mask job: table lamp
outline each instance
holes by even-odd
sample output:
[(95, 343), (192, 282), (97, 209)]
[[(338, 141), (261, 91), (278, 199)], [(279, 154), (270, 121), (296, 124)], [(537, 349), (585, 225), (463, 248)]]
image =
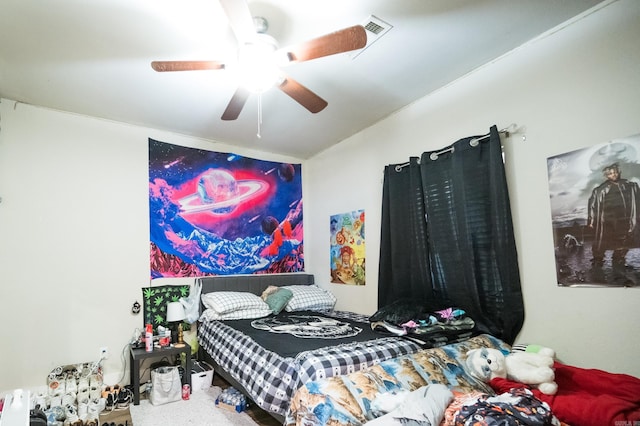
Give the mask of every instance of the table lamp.
[(186, 316), (184, 308), (180, 302), (169, 302), (167, 305), (166, 315), (166, 319), (167, 323), (172, 323), (179, 322), (177, 329), (177, 343), (173, 346), (178, 347), (184, 347), (185, 345), (183, 339), (182, 321), (186, 318)]

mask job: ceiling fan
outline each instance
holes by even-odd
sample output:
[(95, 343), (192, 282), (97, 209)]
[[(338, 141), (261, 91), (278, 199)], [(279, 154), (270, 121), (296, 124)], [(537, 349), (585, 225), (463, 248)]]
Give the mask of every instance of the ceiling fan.
[[(259, 71), (261, 78), (266, 80), (254, 87), (243, 84), (239, 85), (222, 115), (222, 120), (236, 120), (252, 91), (264, 91), (269, 87), (276, 86), (282, 91), (308, 110), (313, 113), (319, 112), (327, 106), (327, 102), (309, 89), (282, 72), (281, 67), (292, 63), (301, 62), (358, 49), (365, 47), (367, 40), (366, 32), (362, 25), (351, 26), (295, 45), (278, 49), (277, 43), (272, 37), (257, 30), (246, 0), (220, 0), (239, 45), (238, 52), (238, 69), (241, 74), (254, 74)], [(154, 61), (150, 64), (154, 70), (160, 72), (226, 69), (228, 64), (218, 61)]]

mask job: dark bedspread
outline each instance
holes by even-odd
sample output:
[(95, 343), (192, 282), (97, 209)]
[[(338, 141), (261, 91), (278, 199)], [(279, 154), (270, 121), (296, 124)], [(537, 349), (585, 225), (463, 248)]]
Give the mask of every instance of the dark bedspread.
[[(379, 337), (361, 342), (352, 342), (348, 339), (342, 344), (335, 345), (325, 344), (320, 349), (302, 351), (295, 356), (282, 356), (261, 346), (254, 339), (230, 326), (237, 321), (206, 321), (199, 324), (198, 339), (201, 346), (209, 355), (213, 362), (230, 374), (233, 379), (240, 383), (246, 392), (261, 409), (284, 416), (289, 405), (289, 400), (294, 391), (308, 381), (358, 371), (383, 361), (415, 352), (420, 349), (419, 345), (409, 340), (396, 337)], [(366, 317), (350, 313), (333, 311), (331, 317), (350, 319), (360, 319), (366, 323)]]
[(249, 336), (262, 347), (283, 357), (294, 357), (301, 352), (310, 351), (325, 347), (339, 345), (343, 343), (362, 342), (386, 337), (372, 330), (367, 322), (361, 322), (348, 318), (337, 318), (311, 311), (283, 312), (277, 315), (259, 319), (226, 321), (230, 326)]
[[(248, 395), (264, 410), (284, 416), (288, 407), (291, 396), (300, 386), (308, 381), (352, 373), (370, 367), (386, 360), (417, 352), (425, 344), (407, 337), (389, 336), (372, 331), (367, 317), (356, 313), (340, 311), (331, 311), (324, 315), (346, 322), (362, 329), (355, 337), (334, 340), (295, 338), (297, 348), (291, 356), (291, 347), (284, 349), (288, 356), (279, 355), (285, 345), (280, 342), (286, 339), (284, 335), (262, 332), (262, 337), (257, 336), (249, 337), (245, 332), (235, 328), (242, 320), (201, 322), (198, 329), (198, 339), (201, 346), (210, 356), (213, 362), (230, 374), (233, 379), (240, 383)], [(466, 334), (455, 336), (447, 336), (432, 345), (437, 346), (466, 339)], [(246, 320), (242, 326), (250, 328), (253, 320)], [(301, 345), (305, 345), (308, 349), (301, 349)]]

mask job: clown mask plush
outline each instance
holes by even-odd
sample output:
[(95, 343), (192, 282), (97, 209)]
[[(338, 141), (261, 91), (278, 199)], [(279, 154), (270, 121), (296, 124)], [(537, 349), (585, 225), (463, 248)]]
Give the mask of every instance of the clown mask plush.
[(549, 356), (530, 352), (517, 352), (505, 355), (499, 350), (488, 348), (470, 350), (467, 354), (466, 367), (471, 374), (484, 382), (488, 382), (496, 377), (505, 378), (538, 388), (543, 393), (551, 395), (557, 393), (557, 385), (554, 380), (555, 376), (553, 369), (553, 358)]
[(507, 374), (504, 354), (498, 350), (485, 348), (470, 350), (467, 354), (466, 366), (472, 375), (484, 382), (488, 382), (495, 377), (506, 378)]

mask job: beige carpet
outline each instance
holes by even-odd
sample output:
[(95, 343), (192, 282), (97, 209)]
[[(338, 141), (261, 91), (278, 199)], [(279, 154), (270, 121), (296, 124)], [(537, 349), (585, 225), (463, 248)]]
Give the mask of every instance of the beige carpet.
[(190, 399), (157, 406), (152, 405), (148, 400), (141, 400), (138, 406), (130, 405), (130, 414), (134, 426), (154, 426), (171, 425), (179, 426), (186, 425), (209, 426), (254, 426), (258, 425), (245, 413), (237, 413), (215, 406), (215, 400), (221, 391), (220, 387), (214, 386), (206, 390), (201, 390), (191, 394)]

